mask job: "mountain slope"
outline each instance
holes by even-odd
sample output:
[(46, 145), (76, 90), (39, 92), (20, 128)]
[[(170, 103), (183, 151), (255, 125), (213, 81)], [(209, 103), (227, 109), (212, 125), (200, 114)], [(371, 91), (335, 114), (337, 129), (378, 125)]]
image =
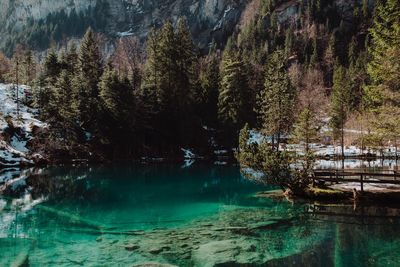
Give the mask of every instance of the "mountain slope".
[(239, 20), (240, 16), (248, 1), (244, 0), (148, 0), (101, 0), (97, 1), (89, 0), (0, 0), (0, 25), (4, 25), (0, 30), (0, 48), (10, 55), (16, 43), (25, 43), (33, 49), (46, 49), (50, 43), (63, 41), (71, 37), (81, 37), (87, 27), (91, 26), (97, 31), (105, 33), (111, 37), (130, 35), (144, 37), (153, 25), (157, 26), (167, 19), (175, 21), (181, 16), (186, 16), (189, 26), (200, 47), (206, 47), (209, 42), (214, 39), (222, 39), (232, 31)]

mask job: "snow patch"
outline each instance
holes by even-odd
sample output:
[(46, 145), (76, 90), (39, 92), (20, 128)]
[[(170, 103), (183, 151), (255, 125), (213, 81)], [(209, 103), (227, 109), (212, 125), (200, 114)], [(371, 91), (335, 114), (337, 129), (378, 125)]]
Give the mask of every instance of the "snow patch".
[(187, 159), (194, 159), (198, 158), (191, 150), (182, 148), (180, 149), (182, 150), (184, 154), (184, 158)]
[[(43, 128), (48, 126), (36, 118), (38, 113), (38, 111), (26, 105), (26, 101), (31, 97), (31, 88), (23, 85), (19, 86), (11, 84), (0, 84), (0, 104), (0, 166), (16, 166), (25, 163), (31, 164), (32, 162), (28, 156), (30, 152), (26, 144), (33, 138), (32, 133), (34, 127)], [(15, 128), (21, 133), (10, 136), (10, 143), (5, 142), (3, 132), (10, 127), (10, 123)]]

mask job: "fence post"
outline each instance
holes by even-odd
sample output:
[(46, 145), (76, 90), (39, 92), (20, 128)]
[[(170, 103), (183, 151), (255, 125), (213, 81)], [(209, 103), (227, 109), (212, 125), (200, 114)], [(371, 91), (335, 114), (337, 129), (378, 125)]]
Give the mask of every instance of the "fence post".
[(363, 185), (363, 175), (362, 173), (360, 178), (361, 184), (361, 192), (365, 191), (364, 190)]

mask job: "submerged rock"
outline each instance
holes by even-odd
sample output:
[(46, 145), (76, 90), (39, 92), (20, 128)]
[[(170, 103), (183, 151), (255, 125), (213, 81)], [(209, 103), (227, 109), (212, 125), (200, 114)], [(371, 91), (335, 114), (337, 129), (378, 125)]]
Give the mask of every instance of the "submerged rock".
[(133, 245), (126, 245), (125, 248), (127, 251), (132, 251), (136, 250), (140, 248), (140, 246), (135, 244), (131, 244)]
[(200, 246), (197, 250), (193, 252), (193, 262), (195, 266), (204, 267), (211, 267), (216, 266), (222, 264), (253, 264), (262, 260), (262, 256), (258, 253), (256, 248), (256, 244), (254, 240), (240, 239), (228, 239), (230, 240), (214, 241), (210, 242), (206, 244)]
[(154, 254), (159, 254), (164, 251), (170, 251), (171, 249), (171, 248), (167, 246), (162, 246), (164, 247), (154, 248), (150, 250), (149, 249), (149, 253)]

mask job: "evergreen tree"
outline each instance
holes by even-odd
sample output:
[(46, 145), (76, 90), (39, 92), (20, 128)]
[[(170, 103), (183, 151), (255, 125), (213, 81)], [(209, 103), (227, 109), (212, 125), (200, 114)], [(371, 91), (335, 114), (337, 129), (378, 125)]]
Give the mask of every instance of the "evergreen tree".
[(224, 53), (221, 64), (221, 84), (218, 102), (218, 118), (224, 128), (225, 132), (228, 132), (234, 136), (228, 137), (236, 143), (235, 137), (237, 137), (239, 131), (248, 120), (250, 111), (248, 104), (249, 95), (245, 70), (245, 66), (238, 53), (232, 49), (233, 50), (228, 50)]
[(348, 50), (348, 62), (350, 66), (355, 64), (357, 57), (357, 40), (355, 36), (353, 36), (349, 45)]
[(352, 110), (358, 110), (361, 108), (364, 96), (364, 90), (363, 88), (368, 80), (367, 67), (366, 69), (367, 63), (367, 51), (362, 51), (355, 59), (351, 59), (351, 61), (348, 72), (349, 72), (349, 76), (351, 89), (351, 97), (350, 102), (351, 100), (350, 106)]
[(179, 111), (184, 113), (190, 104), (192, 93), (193, 88), (195, 80), (194, 71), (194, 64), (196, 59), (195, 52), (195, 46), (194, 46), (191, 34), (188, 29), (185, 19), (181, 18), (177, 22), (176, 42), (177, 68), (176, 91), (177, 89), (176, 98), (176, 104), (182, 106), (178, 108), (181, 110)]
[(318, 52), (317, 41), (316, 37), (313, 41), (313, 52), (310, 59), (310, 66), (314, 68), (317, 66), (318, 62)]
[(333, 131), (333, 135), (336, 140), (340, 138), (340, 142), (342, 150), (342, 158), (344, 158), (344, 126), (349, 112), (350, 94), (349, 80), (348, 75), (346, 69), (337, 62), (336, 61), (335, 66), (333, 80), (332, 97), (331, 116), (330, 125)]
[(135, 98), (129, 80), (125, 78), (120, 79), (116, 71), (109, 65), (104, 71), (99, 84), (100, 97), (102, 108), (103, 120), (100, 129), (101, 130), (103, 143), (108, 144), (113, 144), (114, 150), (114, 155), (117, 155), (120, 151), (130, 155), (134, 141), (132, 137), (135, 129)]
[(89, 27), (81, 43), (79, 57), (79, 72), (77, 78), (74, 83), (75, 87), (78, 107), (81, 122), (84, 126), (86, 128), (91, 131), (96, 131), (98, 128), (98, 116), (100, 109), (98, 84), (103, 71), (102, 60), (102, 56), (94, 33)]
[(369, 49), (372, 58), (368, 66), (368, 73), (372, 81), (371, 85), (366, 88), (366, 103), (369, 108), (376, 109), (386, 101), (385, 92), (395, 92), (400, 91), (400, 10), (400, 6), (397, 0), (387, 0), (389, 1), (379, 2), (377, 7), (373, 26), (370, 31), (372, 38), (372, 42)]
[(362, 7), (362, 14), (365, 21), (369, 18), (369, 0), (363, 0)]
[(285, 55), (286, 57), (290, 57), (294, 48), (294, 34), (293, 25), (291, 25), (289, 29), (286, 31), (285, 44)]
[(260, 94), (258, 100), (257, 110), (261, 123), (262, 128), (265, 133), (277, 139), (275, 145), (275, 139), (272, 145), (278, 149), (283, 134), (288, 134), (293, 124), (294, 112), (294, 108), (296, 96), (295, 88), (291, 84), (286, 68), (286, 62), (284, 52), (279, 49), (268, 58), (266, 66), (264, 90)]
[(314, 112), (310, 109), (306, 107), (302, 111), (299, 116), (294, 126), (294, 130), (292, 136), (294, 142), (298, 144), (303, 144), (305, 154), (310, 153), (310, 144), (316, 141), (318, 137), (318, 123), (315, 116)]
[(216, 122), (218, 111), (218, 102), (220, 81), (219, 64), (219, 60), (216, 54), (209, 54), (204, 60), (204, 69), (201, 69), (199, 76), (199, 82), (201, 89), (200, 101), (200, 105), (199, 109), (206, 125), (216, 126)]
[(69, 142), (73, 141), (76, 137), (74, 132), (75, 128), (74, 126), (76, 121), (76, 108), (74, 105), (71, 79), (70, 75), (67, 70), (62, 70), (53, 90), (55, 93), (54, 105), (55, 105), (54, 109), (57, 110), (57, 115), (53, 121), (53, 125), (58, 129), (65, 146)]
[(369, 111), (373, 111), (371, 117), (377, 117), (371, 123), (375, 134), (373, 140), (379, 140), (378, 144), (381, 148), (385, 141), (394, 140), (396, 147), (399, 134), (399, 122), (398, 117), (400, 113), (400, 6), (398, 1), (394, 0), (387, 0), (378, 3), (374, 20), (374, 24), (370, 31), (372, 40), (369, 50), (371, 57), (367, 70), (371, 80), (369, 85), (365, 87), (364, 103)]
[(57, 80), (61, 71), (61, 66), (58, 60), (58, 56), (53, 48), (49, 50), (49, 51), (44, 61), (43, 66), (43, 73), (39, 76), (35, 91), (34, 90), (35, 96), (34, 95), (36, 107), (37, 105), (40, 111), (40, 115), (43, 120), (54, 120), (57, 112), (56, 89), (55, 91)]
[(27, 85), (32, 85), (32, 83), (34, 79), (36, 67), (36, 65), (34, 61), (33, 54), (31, 50), (26, 50), (24, 54), (23, 63), (23, 69), (24, 83)]
[(103, 107), (107, 113), (109, 113), (114, 120), (118, 123), (122, 125), (131, 123), (128, 118), (131, 114), (130, 113), (130, 108), (133, 104), (133, 91), (129, 87), (129, 82), (120, 79), (116, 71), (112, 69), (112, 67), (108, 66), (102, 75), (101, 80), (99, 84), (100, 92), (100, 98), (102, 102)]
[(142, 88), (142, 93), (149, 96), (153, 95), (154, 102), (154, 106), (156, 105), (155, 101), (158, 100), (157, 93), (160, 89), (159, 88), (161, 83), (160, 79), (161, 75), (160, 57), (161, 57), (159, 44), (160, 40), (160, 35), (158, 31), (153, 28), (148, 34), (146, 46), (147, 58), (145, 66), (145, 70), (143, 83)]
[(60, 72), (60, 65), (58, 59), (58, 57), (54, 49), (55, 48), (51, 48), (46, 57), (44, 63), (44, 72), (43, 74), (47, 81), (52, 84), (55, 84), (56, 79), (58, 76)]
[(68, 51), (67, 51), (64, 64), (65, 64), (65, 66), (70, 73), (71, 74), (76, 74), (77, 70), (79, 66), (79, 56), (77, 50), (77, 48), (75, 44), (72, 44)]
[(173, 26), (171, 21), (167, 21), (163, 26), (160, 32), (159, 51), (160, 55), (158, 64), (160, 65), (160, 75), (159, 73), (160, 81), (159, 85), (157, 88), (157, 93), (159, 105), (160, 105), (164, 112), (169, 112), (173, 110), (174, 116), (178, 115), (175, 112), (177, 112), (176, 107), (177, 103), (173, 102), (176, 96), (177, 90), (175, 86), (177, 75), (177, 57), (176, 42), (174, 30)]

